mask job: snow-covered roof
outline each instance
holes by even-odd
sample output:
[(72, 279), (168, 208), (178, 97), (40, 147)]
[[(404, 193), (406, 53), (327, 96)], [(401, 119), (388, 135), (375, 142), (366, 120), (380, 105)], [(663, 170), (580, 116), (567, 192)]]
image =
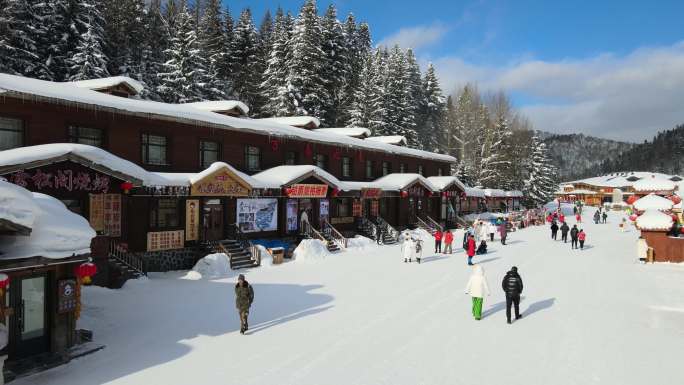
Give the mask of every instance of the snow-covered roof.
[(246, 182), (253, 188), (259, 189), (274, 188), (278, 188), (281, 186), (273, 183), (265, 183), (254, 178), (236, 169), (227, 163), (221, 162), (215, 162), (206, 169), (198, 173), (176, 173), (150, 172), (153, 176), (151, 184), (155, 186), (189, 186), (223, 168), (228, 170)]
[(637, 200), (633, 205), (635, 209), (640, 211), (653, 210), (667, 211), (672, 209), (674, 204), (671, 200), (652, 193), (648, 195)]
[(496, 189), (485, 189), (484, 192), (486, 197), (498, 198), (501, 197), (506, 197), (506, 193), (504, 190)]
[(406, 188), (416, 183), (423, 185), (427, 189), (433, 192), (437, 192), (441, 190), (433, 184), (426, 178), (419, 174), (415, 173), (392, 173), (375, 180), (374, 183), (381, 189), (389, 191), (398, 191)]
[(30, 229), (35, 219), (35, 213), (39, 211), (37, 205), (34, 201), (34, 198), (31, 192), (19, 186), (9, 183), (3, 179), (0, 179), (0, 218), (7, 221)]
[(670, 178), (674, 178), (675, 176), (660, 173), (650, 172), (619, 172), (606, 175), (573, 181), (567, 183), (577, 184), (582, 183), (598, 187), (614, 187), (612, 188), (631, 187), (641, 180), (648, 178), (656, 178), (669, 180)]
[(110, 77), (69, 82), (66, 83), (74, 86), (91, 90), (99, 90), (114, 87), (122, 84), (126, 85), (137, 93), (144, 91), (144, 86), (138, 81), (126, 76), (113, 76), (115, 77)]
[(274, 117), (257, 119), (255, 120), (266, 122), (270, 122), (292, 126), (296, 127), (307, 128), (316, 128), (320, 127), (320, 121), (318, 118), (310, 116), (290, 116), (286, 117)]
[(373, 181), (343, 181), (343, 191), (359, 191), (363, 189), (382, 189), (382, 187)]
[(465, 186), (457, 177), (453, 176), (433, 176), (426, 179), (431, 182), (435, 187), (442, 191), (452, 186), (452, 185), (456, 185), (461, 190), (465, 191)]
[[(50, 196), (38, 193), (32, 193), (20, 187), (4, 181), (0, 181), (0, 197), (22, 197), (14, 200), (11, 209), (15, 212), (11, 215), (18, 219), (22, 224), (31, 229), (30, 236), (0, 235), (0, 259), (9, 259), (28, 258), (37, 256), (56, 259), (89, 253), (91, 240), (97, 235), (86, 219), (68, 210), (62, 202)], [(18, 194), (18, 189), (25, 190)], [(26, 200), (30, 197), (32, 202)]]
[(600, 192), (584, 189), (573, 189), (575, 190), (567, 191), (558, 191), (557, 194), (562, 195), (584, 195), (597, 194)]
[(325, 128), (317, 129), (314, 131), (325, 133), (329, 133), (351, 137), (360, 138), (366, 138), (370, 136), (371, 132), (369, 129), (360, 127), (340, 127), (338, 128)]
[(130, 177), (138, 180), (144, 183), (152, 183), (151, 174), (139, 166), (97, 147), (87, 145), (71, 143), (54, 143), (41, 145), (22, 147), (8, 150), (0, 151), (0, 169), (37, 162), (48, 161), (60, 158), (75, 160), (77, 158), (84, 159), (109, 170), (123, 174), (122, 178)]
[(479, 197), (483, 198), (486, 196), (484, 190), (477, 188), (469, 187), (465, 187), (465, 192), (467, 197)]
[(233, 117), (201, 110), (188, 106), (135, 99), (117, 97), (112, 95), (75, 87), (69, 83), (53, 82), (0, 73), (0, 95), (33, 101), (46, 101), (52, 103), (80, 106), (78, 108), (108, 111), (136, 116), (144, 118), (184, 122), (188, 124), (203, 124), (222, 129), (305, 140), (312, 142), (378, 151), (446, 162), (455, 163), (456, 159), (451, 156), (377, 142), (302, 129), (278, 122), (280, 118), (259, 120)]
[(649, 178), (645, 178), (638, 181), (633, 184), (633, 189), (638, 192), (661, 191), (674, 191), (676, 186), (674, 182), (664, 178), (658, 177), (653, 177)]
[(200, 110), (212, 112), (221, 112), (228, 111), (236, 109), (240, 110), (242, 115), (247, 115), (249, 111), (249, 107), (244, 103), (240, 101), (234, 100), (218, 100), (216, 101), (206, 101), (187, 103), (183, 104), (183, 105), (192, 107)]
[(671, 216), (660, 211), (650, 209), (652, 210), (647, 210), (641, 215), (637, 217), (636, 222), (637, 227), (642, 230), (668, 230), (672, 227), (673, 221)]
[(393, 136), (371, 136), (365, 139), (368, 141), (371, 141), (400, 146), (407, 146), (408, 142), (405, 136), (398, 135)]
[(510, 191), (506, 191), (505, 194), (506, 197), (510, 197), (514, 198), (519, 197), (523, 197), (523, 192), (521, 191), (516, 190), (512, 190)]
[(314, 165), (289, 165), (285, 166), (278, 166), (261, 172), (251, 177), (262, 183), (281, 187), (297, 183), (310, 177), (315, 177), (325, 182), (331, 186), (343, 190), (345, 189), (344, 184), (334, 176), (326, 171)]

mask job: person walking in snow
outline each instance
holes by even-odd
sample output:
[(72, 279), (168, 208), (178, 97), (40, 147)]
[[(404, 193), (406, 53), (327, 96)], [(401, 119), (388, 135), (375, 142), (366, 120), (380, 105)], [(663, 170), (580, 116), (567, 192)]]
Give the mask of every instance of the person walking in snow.
[(579, 231), (577, 227), (577, 225), (573, 225), (573, 227), (570, 231), (571, 241), (571, 248), (573, 249), (577, 249), (578, 247), (578, 239)]
[(604, 210), (602, 214), (602, 223), (605, 224), (607, 223), (607, 216), (608, 218), (607, 210)]
[(566, 222), (562, 222), (562, 224), (560, 228), (561, 232), (562, 240), (564, 243), (567, 243), (568, 238), (568, 234), (570, 230), (570, 229)]
[(552, 240), (557, 240), (557, 233), (559, 229), (559, 227), (556, 221), (553, 221), (550, 227), (551, 231), (551, 236)]
[(468, 259), (468, 265), (473, 265), (472, 260), (476, 253), (476, 245), (474, 235), (470, 234), (468, 238), (466, 250), (467, 255)]
[(581, 250), (583, 250), (584, 245), (586, 238), (586, 233), (582, 230), (584, 229), (580, 229), (580, 230), (577, 237), (578, 237), (579, 245)]
[(600, 218), (601, 218), (600, 209), (594, 212), (593, 219), (595, 223), (595, 224), (599, 224)]
[(441, 229), (436, 229), (433, 235), (435, 240), (435, 253), (441, 253), (442, 249), (441, 247), (442, 243), (442, 232), (439, 230)]
[(559, 221), (560, 223), (564, 223), (565, 221), (565, 215), (561, 212), (559, 216)]
[(452, 254), (453, 252), (452, 248), (453, 238), (453, 234), (451, 230), (446, 230), (444, 234), (444, 243), (445, 247), (444, 248), (444, 253), (447, 254)]
[(238, 275), (238, 281), (235, 287), (236, 307), (238, 311), (241, 325), (240, 332), (243, 335), (248, 329), (248, 317), (250, 308), (254, 299), (254, 292), (252, 286), (248, 283), (243, 274)]
[(473, 230), (472, 234), (474, 235), (476, 243), (477, 242), (479, 241), (480, 234), (481, 232), (481, 225), (479, 221), (475, 221), (473, 225)]
[(416, 259), (419, 264), (421, 263), (422, 255), (422, 239), (418, 236), (417, 235), (414, 237), (412, 237), (413, 249), (414, 254)]
[(494, 240), (494, 236), (496, 232), (497, 229), (495, 224), (491, 222), (489, 222), (489, 223), (487, 226), (490, 239), (491, 242), (495, 241)]
[(576, 214), (575, 219), (576, 217), (576, 223), (582, 223), (582, 217), (580, 213)]
[(507, 323), (511, 325), (511, 307), (514, 306), (516, 320), (523, 318), (519, 311), (520, 297), (523, 291), (523, 282), (517, 270), (517, 266), (513, 266), (510, 271), (507, 272), (502, 281), (502, 288), (505, 293), (506, 299), (506, 307)]
[(480, 233), (479, 237), (480, 241), (483, 241), (487, 239), (488, 237), (488, 226), (485, 222), (481, 222), (480, 225)]
[(409, 233), (408, 232), (404, 232), (403, 237), (402, 250), (402, 254), (404, 258), (404, 263), (410, 262), (412, 261), (414, 249), (413, 241)]
[(489, 297), (490, 293), (486, 278), (484, 274), (484, 269), (479, 265), (476, 264), (466, 286), (465, 292), (472, 297), (472, 313), (475, 320), (480, 320), (482, 317), (483, 300), (485, 295)]
[(501, 225), (500, 224), (499, 229), (501, 244), (504, 245), (506, 244), (507, 232), (506, 221), (503, 221)]

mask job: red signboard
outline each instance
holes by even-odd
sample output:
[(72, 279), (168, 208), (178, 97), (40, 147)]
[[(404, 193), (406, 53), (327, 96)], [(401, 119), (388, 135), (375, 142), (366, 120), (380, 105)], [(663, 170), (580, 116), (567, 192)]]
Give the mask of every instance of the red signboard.
[(382, 194), (382, 190), (378, 188), (365, 188), (361, 189), (361, 196), (364, 198), (380, 198)]
[(328, 185), (312, 184), (296, 184), (286, 189), (286, 193), (288, 197), (293, 198), (325, 198), (327, 195)]

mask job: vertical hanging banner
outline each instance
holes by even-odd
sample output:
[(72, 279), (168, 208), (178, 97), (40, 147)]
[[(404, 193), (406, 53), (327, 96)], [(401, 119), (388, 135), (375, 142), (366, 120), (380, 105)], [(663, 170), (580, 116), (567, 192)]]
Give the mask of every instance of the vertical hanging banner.
[(185, 240), (188, 241), (193, 241), (198, 240), (199, 224), (199, 200), (194, 199), (186, 200), (186, 215), (185, 219), (186, 223)]
[(104, 234), (113, 237), (117, 237), (121, 236), (121, 194), (104, 194)]
[(96, 232), (100, 232), (104, 230), (104, 194), (89, 194), (89, 221), (90, 225)]

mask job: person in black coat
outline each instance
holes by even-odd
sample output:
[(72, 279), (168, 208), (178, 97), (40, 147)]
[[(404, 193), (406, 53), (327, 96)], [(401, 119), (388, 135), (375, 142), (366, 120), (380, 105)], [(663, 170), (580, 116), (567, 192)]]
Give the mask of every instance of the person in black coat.
[(570, 229), (566, 222), (563, 222), (560, 228), (562, 237), (562, 241), (565, 243), (567, 243), (568, 238), (568, 234), (570, 230)]
[(573, 227), (570, 231), (571, 241), (571, 248), (574, 249), (580, 248), (578, 246), (579, 229), (577, 227), (577, 225), (573, 225)]
[(510, 271), (507, 272), (502, 281), (502, 288), (506, 296), (506, 307), (507, 323), (511, 325), (511, 306), (514, 306), (516, 320), (522, 317), (519, 310), (520, 296), (523, 291), (523, 282), (517, 271), (517, 267), (513, 266)]
[(557, 233), (559, 229), (559, 227), (555, 220), (553, 221), (550, 228), (551, 228), (551, 237), (553, 240), (557, 240)]

